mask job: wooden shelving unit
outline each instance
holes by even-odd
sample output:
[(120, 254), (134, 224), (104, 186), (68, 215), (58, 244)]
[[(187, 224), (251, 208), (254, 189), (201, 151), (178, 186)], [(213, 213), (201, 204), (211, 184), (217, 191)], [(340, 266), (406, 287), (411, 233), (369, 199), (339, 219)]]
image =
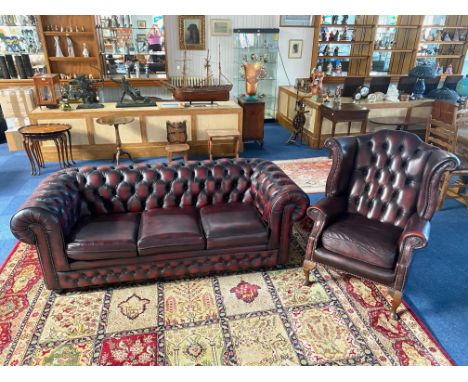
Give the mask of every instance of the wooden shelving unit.
[[(343, 67), (343, 76), (347, 75), (352, 76), (366, 75), (368, 68), (368, 64), (371, 53), (370, 49), (373, 44), (373, 35), (372, 31), (375, 26), (375, 16), (351, 16), (355, 21), (349, 24), (323, 23), (322, 16), (316, 16), (314, 24), (314, 48), (312, 54), (311, 67), (315, 67), (320, 64), (322, 65), (324, 72), (329, 62), (335, 65), (336, 60), (340, 60)], [(345, 27), (350, 35), (354, 33), (354, 40), (325, 41), (321, 40), (322, 34), (322, 30), (334, 31), (338, 30), (341, 35), (344, 30)], [(350, 54), (326, 55), (321, 55), (320, 52), (327, 43), (332, 46), (337, 45), (341, 46), (348, 45), (350, 49), (344, 49)]]
[[(83, 74), (87, 75), (91, 75), (95, 78), (101, 78), (102, 69), (99, 57), (99, 49), (95, 26), (94, 16), (82, 15), (43, 15), (38, 17), (37, 26), (44, 50), (48, 72), (69, 75)], [(66, 41), (66, 37), (69, 36), (74, 44), (75, 57), (55, 57), (55, 35), (60, 37), (61, 50), (65, 55), (67, 52)], [(80, 28), (79, 32), (71, 32), (49, 31), (49, 26), (55, 27), (55, 25), (66, 28), (70, 26)], [(82, 57), (83, 43), (86, 43), (90, 56), (86, 57)], [(84, 27), (84, 31), (80, 30)]]
[[(348, 16), (356, 20), (351, 24), (328, 24), (322, 22), (323, 16), (315, 16), (313, 50), (311, 62), (311, 68), (321, 64), (324, 71), (326, 71), (327, 61), (332, 61), (338, 59), (344, 59), (347, 67), (343, 69), (343, 76), (325, 76), (325, 82), (337, 82), (342, 81), (344, 76), (359, 76), (370, 77), (378, 75), (386, 75), (391, 76), (393, 80), (405, 75), (420, 61), (424, 59), (434, 59), (442, 66), (452, 63), (454, 75), (461, 73), (468, 48), (468, 16), (447, 16), (445, 25), (436, 24), (424, 25), (425, 16), (417, 15), (400, 15), (395, 18), (395, 23), (388, 24), (390, 20), (383, 17), (379, 20), (379, 16)], [(427, 28), (449, 31), (452, 35), (454, 29), (458, 29), (460, 34), (467, 36), (465, 41), (423, 41), (423, 32)], [(345, 26), (350, 34), (354, 29), (355, 41), (321, 41), (321, 33), (323, 28), (337, 30), (341, 33)], [(332, 53), (335, 46), (349, 45), (348, 54), (325, 56), (320, 54), (326, 44), (330, 44), (330, 49)], [(388, 34), (394, 36), (392, 46), (378, 45), (378, 36), (385, 33), (388, 28)], [(429, 45), (440, 46), (438, 51), (434, 54), (420, 54), (420, 45)], [(375, 66), (380, 62), (380, 67)], [(376, 67), (381, 71), (375, 71)]]
[[(454, 75), (462, 73), (465, 58), (468, 48), (468, 16), (452, 15), (445, 16), (445, 25), (437, 24), (426, 24), (422, 21), (420, 38), (418, 40), (418, 46), (416, 58), (416, 63), (420, 63), (426, 61), (440, 67), (445, 71), (448, 66), (452, 65)], [(432, 41), (424, 39), (426, 31), (433, 35), (433, 31), (438, 31), (443, 34), (447, 33), (452, 37), (458, 31), (459, 35), (464, 35), (464, 41)], [(433, 54), (425, 54), (420, 51), (423, 49), (429, 49)]]

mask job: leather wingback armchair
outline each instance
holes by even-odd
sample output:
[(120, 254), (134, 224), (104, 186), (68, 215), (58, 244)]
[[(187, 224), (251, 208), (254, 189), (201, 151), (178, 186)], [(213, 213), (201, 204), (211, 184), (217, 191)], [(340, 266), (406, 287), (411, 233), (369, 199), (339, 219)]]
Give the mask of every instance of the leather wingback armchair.
[(310, 285), (310, 273), (317, 263), (363, 278), (386, 285), (392, 297), (392, 318), (398, 319), (397, 310), (402, 298), (402, 293), (414, 250), (425, 246), (429, 240), (430, 221), (435, 210), (440, 180), (445, 171), (454, 170), (460, 163), (454, 155), (427, 144), (414, 134), (403, 131), (382, 130), (376, 133), (361, 136), (328, 139), (324, 144), (331, 152), (333, 162), (326, 186), (326, 197), (308, 209), (307, 213), (313, 224), (308, 242), (304, 264), (305, 284)]
[(33, 193), (11, 219), (11, 230), (19, 240), (36, 246), (45, 283), (49, 289), (60, 290), (159, 279), (172, 279), (230, 271), (238, 271), (270, 267), (287, 262), (290, 235), (293, 222), (304, 217), (309, 203), (307, 196), (284, 172), (271, 162), (258, 159), (222, 159), (214, 161), (146, 164), (111, 166), (85, 167), (60, 171), (43, 180)]

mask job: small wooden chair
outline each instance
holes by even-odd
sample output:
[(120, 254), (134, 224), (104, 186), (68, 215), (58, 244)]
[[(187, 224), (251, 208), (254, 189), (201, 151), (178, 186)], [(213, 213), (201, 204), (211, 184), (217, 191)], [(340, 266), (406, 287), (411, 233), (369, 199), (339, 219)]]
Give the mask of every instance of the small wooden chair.
[(174, 122), (166, 121), (167, 137), (168, 145), (166, 145), (165, 149), (167, 153), (168, 162), (172, 162), (174, 154), (183, 154), (184, 161), (188, 161), (188, 153), (191, 147), (186, 143), (188, 139), (186, 121), (180, 122)]
[[(427, 119), (425, 140), (426, 142), (449, 152), (456, 153), (458, 130), (462, 120), (457, 121), (457, 118), (461, 118), (462, 114), (458, 110), (458, 106), (447, 101), (435, 100), (433, 104), (431, 116)], [(450, 180), (460, 169), (453, 172), (446, 172), (442, 178), (440, 192), (437, 202), (437, 210), (441, 207), (448, 189)]]
[(468, 109), (464, 109), (457, 112), (456, 127), (457, 132), (454, 152), (459, 158), (461, 163), (458, 169), (450, 173), (445, 174), (442, 180), (441, 190), (438, 202), (437, 208), (442, 207), (445, 197), (448, 196), (454, 198), (463, 203), (468, 207), (468, 138), (459, 136), (461, 129), (468, 130)]

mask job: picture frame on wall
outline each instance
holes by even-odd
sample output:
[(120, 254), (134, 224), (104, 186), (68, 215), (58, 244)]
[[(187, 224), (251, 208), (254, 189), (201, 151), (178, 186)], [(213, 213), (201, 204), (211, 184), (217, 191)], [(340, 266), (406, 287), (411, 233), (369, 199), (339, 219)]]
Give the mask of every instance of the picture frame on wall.
[(301, 39), (291, 39), (289, 41), (288, 58), (293, 59), (298, 59), (302, 58), (303, 44), (303, 40)]
[(144, 20), (137, 20), (137, 27), (140, 28), (146, 28), (146, 21)]
[(314, 16), (312, 15), (281, 15), (280, 18), (280, 27), (307, 27), (311, 28), (313, 26)]
[(211, 35), (214, 36), (231, 36), (232, 34), (232, 21), (228, 19), (212, 19), (211, 22)]
[(184, 50), (205, 50), (205, 16), (201, 15), (197, 15), (193, 16), (178, 16), (179, 38), (179, 49)]

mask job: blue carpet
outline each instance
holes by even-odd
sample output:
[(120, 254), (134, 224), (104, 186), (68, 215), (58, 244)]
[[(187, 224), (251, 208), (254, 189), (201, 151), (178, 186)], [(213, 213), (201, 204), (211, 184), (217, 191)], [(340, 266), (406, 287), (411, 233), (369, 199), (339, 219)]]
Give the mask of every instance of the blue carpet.
[[(436, 213), (432, 221), (432, 230), (429, 244), (426, 248), (416, 251), (407, 282), (404, 299), (417, 314), (456, 363), (460, 365), (468, 365), (468, 234), (468, 210), (458, 202), (447, 199), (442, 210)], [(28, 160), (24, 152), (9, 153), (6, 144), (0, 144), (0, 265), (16, 243), (9, 229), (9, 220), (16, 210), (43, 178), (58, 169), (58, 163), (46, 163), (47, 168), (41, 176), (31, 176)], [(284, 145), (290, 133), (275, 123), (267, 123), (265, 129), (265, 144), (262, 151), (256, 143), (246, 143), (243, 156), (252, 158), (257, 157), (271, 160), (292, 159), (326, 156), (327, 150), (314, 150), (305, 145)], [(77, 166), (87, 165), (108, 164), (108, 159), (99, 161), (78, 161)], [(312, 194), (308, 196), (312, 204), (322, 198), (324, 194)], [(150, 158), (151, 161), (165, 161), (166, 157)], [(190, 159), (208, 159), (204, 156)]]

